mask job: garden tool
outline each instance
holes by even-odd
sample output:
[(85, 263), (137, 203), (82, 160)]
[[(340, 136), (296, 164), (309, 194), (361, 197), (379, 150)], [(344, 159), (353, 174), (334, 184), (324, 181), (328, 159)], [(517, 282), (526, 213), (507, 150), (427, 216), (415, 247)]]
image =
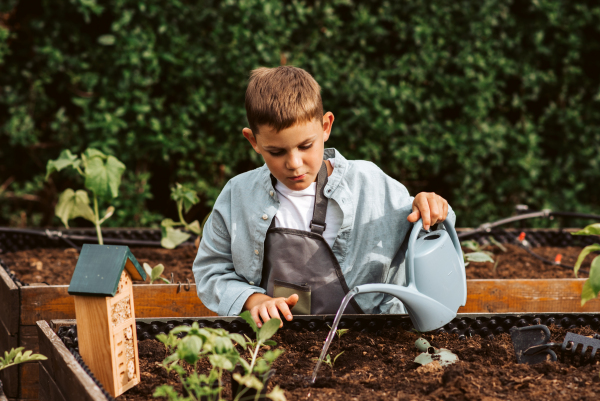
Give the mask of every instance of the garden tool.
[[(557, 356), (554, 350), (560, 347), (561, 357), (564, 360), (567, 355), (567, 350), (573, 360), (581, 344), (580, 356), (579, 360), (581, 364), (590, 363), (594, 361), (596, 353), (600, 345), (600, 336), (596, 335), (592, 338), (569, 332), (566, 335), (563, 343), (554, 343), (548, 342), (550, 339), (550, 332), (546, 325), (536, 325), (524, 327), (513, 327), (510, 331), (512, 340), (518, 363), (535, 364), (547, 361), (557, 361)], [(588, 348), (591, 348), (591, 354), (587, 356)]]
[(439, 328), (451, 321), (456, 315), (458, 308), (465, 305), (467, 296), (466, 275), (462, 250), (455, 230), (452, 224), (447, 219), (442, 223), (447, 230), (437, 229), (419, 237), (423, 224), (421, 219), (414, 223), (409, 239), (406, 257), (406, 270), (407, 286), (379, 283), (359, 285), (352, 290), (358, 294), (362, 293), (381, 292), (390, 294), (401, 300), (404, 305), (415, 328), (422, 333)]

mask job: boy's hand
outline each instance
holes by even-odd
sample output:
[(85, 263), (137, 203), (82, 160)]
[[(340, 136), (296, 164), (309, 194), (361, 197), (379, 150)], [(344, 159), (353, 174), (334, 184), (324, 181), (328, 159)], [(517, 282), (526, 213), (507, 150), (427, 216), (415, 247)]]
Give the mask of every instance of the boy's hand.
[(437, 223), (442, 222), (446, 219), (448, 212), (448, 202), (440, 196), (433, 193), (420, 192), (422, 193), (417, 194), (413, 202), (412, 207), (413, 212), (407, 217), (407, 220), (412, 223), (418, 221), (421, 217), (423, 221), (423, 229), (428, 230), (432, 224), (433, 225)]
[(281, 320), (280, 328), (283, 326), (283, 322), (279, 314), (279, 310), (285, 316), (286, 320), (291, 321), (293, 317), (290, 309), (297, 304), (299, 298), (297, 294), (293, 294), (287, 298), (282, 297), (274, 298), (268, 296), (264, 294), (256, 293), (249, 297), (244, 305), (244, 309), (249, 310), (253, 319), (259, 328), (262, 326), (263, 321), (265, 322), (273, 318), (277, 318)]

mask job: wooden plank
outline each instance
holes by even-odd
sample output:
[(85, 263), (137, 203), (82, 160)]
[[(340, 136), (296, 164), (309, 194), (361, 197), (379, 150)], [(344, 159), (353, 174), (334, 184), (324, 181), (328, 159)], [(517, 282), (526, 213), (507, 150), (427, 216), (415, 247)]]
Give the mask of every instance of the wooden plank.
[(48, 360), (40, 362), (53, 380), (62, 394), (68, 394), (70, 399), (84, 401), (107, 401), (99, 388), (82, 368), (55, 333), (50, 328), (46, 321), (37, 321), (38, 332), (38, 336), (40, 343), (40, 353), (48, 357)]
[(20, 309), (19, 300), (19, 287), (15, 284), (6, 271), (2, 268), (0, 268), (0, 304), (2, 308), (0, 311), (0, 320), (11, 334), (17, 333), (19, 322), (19, 313)]
[(40, 362), (39, 367), (40, 388), (39, 393), (39, 401), (66, 401), (66, 400), (62, 393), (50, 375), (46, 370), (44, 366)]
[(111, 394), (115, 394), (115, 385), (113, 376), (112, 359), (113, 340), (110, 331), (110, 308), (109, 303), (110, 297), (94, 296), (81, 296), (77, 295), (75, 298), (75, 304), (77, 319), (77, 329), (80, 355), (94, 375)]
[[(19, 387), (19, 370), (15, 367), (11, 367), (0, 371), (0, 380), (3, 382), (4, 392), (7, 397), (14, 398), (18, 397)], [(0, 321), (0, 351), (3, 355), (5, 350), (7, 351), (18, 346), (18, 338), (17, 334), (10, 334), (5, 326)]]
[[(190, 284), (189, 292), (185, 290), (186, 286), (182, 284), (178, 294), (179, 284), (141, 284), (133, 286), (134, 295), (136, 302), (136, 317), (143, 318), (216, 316), (216, 314), (205, 307), (197, 296), (195, 284)], [(36, 320), (75, 319), (75, 309), (73, 299), (67, 292), (68, 286), (60, 286), (36, 287), (24, 287), (20, 288), (21, 296), (21, 325), (35, 325)]]
[(28, 363), (22, 364), (18, 366), (19, 370), (20, 380), (20, 390), (19, 397), (22, 399), (38, 399), (39, 395), (39, 369), (37, 361), (36, 363)]
[(581, 303), (581, 290), (585, 279), (516, 279), (514, 280), (468, 280), (467, 285), (468, 296), (466, 305), (460, 308), (458, 313), (496, 313), (519, 312), (600, 312), (600, 298), (587, 302), (582, 308)]
[(25, 347), (25, 350), (31, 350), (35, 353), (39, 353), (39, 344), (38, 339), (37, 326), (21, 326), (19, 336), (19, 346)]

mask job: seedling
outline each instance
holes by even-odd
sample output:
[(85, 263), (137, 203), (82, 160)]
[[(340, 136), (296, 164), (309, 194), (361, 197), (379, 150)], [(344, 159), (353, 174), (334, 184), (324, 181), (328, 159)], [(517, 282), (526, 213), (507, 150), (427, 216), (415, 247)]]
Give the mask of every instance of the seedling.
[[(256, 400), (265, 384), (254, 375), (269, 371), (272, 363), (284, 350), (267, 351), (262, 358), (258, 358), (258, 351), (262, 345), (275, 344), (269, 339), (279, 329), (280, 320), (272, 319), (272, 323), (266, 322), (260, 330), (254, 325), (250, 324), (257, 334), (257, 341), (250, 344), (244, 336), (221, 329), (201, 328), (195, 321), (191, 326), (180, 326), (175, 328), (167, 335), (158, 335), (157, 339), (165, 344), (168, 350), (175, 351), (163, 361), (163, 366), (168, 372), (175, 371), (178, 375), (187, 395), (181, 395), (170, 385), (159, 386), (154, 393), (154, 397), (166, 397), (171, 401), (210, 400), (222, 400), (222, 375), (225, 370), (232, 371), (238, 363), (244, 368), (245, 374), (234, 373), (232, 378), (245, 387), (235, 396), (234, 401), (239, 401), (250, 388), (257, 391)], [(207, 358), (212, 367), (208, 375), (198, 374), (198, 360)], [(276, 401), (285, 401), (283, 390), (276, 386), (266, 397)], [(233, 343), (235, 342), (244, 349), (248, 348), (253, 358), (251, 363), (247, 362), (239, 353)], [(189, 375), (185, 368), (179, 364), (182, 359), (194, 368)], [(249, 312), (244, 312), (248, 315), (241, 314), (244, 319), (251, 318)], [(182, 334), (186, 335), (180, 339), (176, 337)]]
[[(190, 234), (174, 227), (182, 227), (200, 237), (202, 230), (200, 223), (196, 220), (188, 224), (183, 217), (183, 212), (188, 212), (191, 207), (199, 202), (196, 192), (183, 185), (176, 183), (176, 186), (171, 189), (171, 198), (176, 202), (179, 218), (179, 222), (175, 222), (171, 219), (165, 219), (161, 222), (162, 234), (161, 245), (165, 248), (172, 249), (189, 239)], [(202, 224), (202, 228), (208, 217), (208, 214)]]
[[(343, 351), (339, 353), (332, 359), (330, 354), (327, 354), (325, 358), (323, 359), (323, 363), (324, 363), (329, 366), (332, 370), (332, 374), (333, 374), (334, 366), (337, 360), (345, 351)], [(318, 361), (318, 358), (313, 358), (314, 361)]]
[(493, 255), (490, 251), (484, 251), (482, 247), (474, 240), (462, 241), (461, 244), (462, 246), (471, 250), (475, 252), (467, 253), (462, 252), (466, 267), (470, 262), (494, 262)]
[[(588, 301), (597, 297), (600, 291), (600, 255), (595, 257), (592, 261), (589, 274), (589, 278), (585, 281), (582, 289), (581, 300), (581, 304), (582, 306)], [(578, 258), (574, 267), (574, 273), (576, 277), (583, 261), (587, 255), (593, 252), (600, 252), (600, 244), (594, 244), (588, 246), (583, 249)], [(578, 232), (572, 233), (575, 235), (596, 235), (600, 236), (600, 223), (596, 223), (588, 226)]]
[(12, 348), (10, 352), (6, 351), (4, 353), (4, 357), (0, 357), (0, 371), (11, 366), (17, 365), (23, 363), (45, 360), (48, 358), (43, 355), (39, 354), (32, 354), (32, 351), (28, 350), (23, 353), (24, 347), (20, 347), (16, 348)]
[(149, 277), (150, 279), (150, 284), (152, 284), (156, 281), (161, 279), (164, 283), (169, 284), (170, 282), (165, 278), (161, 276), (164, 270), (165, 269), (163, 264), (159, 264), (152, 268), (148, 263), (144, 263), (143, 265), (144, 269)]
[(350, 330), (348, 329), (340, 329), (336, 330), (336, 333), (339, 339), (342, 339), (340, 338)]
[(48, 161), (47, 166), (46, 181), (54, 171), (72, 168), (84, 178), (84, 186), (92, 193), (93, 210), (91, 206), (88, 192), (81, 190), (66, 189), (60, 196), (54, 212), (68, 229), (68, 221), (77, 217), (82, 217), (93, 223), (96, 229), (99, 245), (104, 244), (100, 227), (102, 223), (112, 216), (115, 210), (114, 206), (109, 206), (101, 219), (99, 213), (99, 199), (105, 198), (111, 200), (117, 197), (122, 175), (126, 166), (113, 156), (105, 154), (93, 148), (88, 148), (79, 157), (73, 154), (67, 149), (63, 150), (57, 159)]
[(424, 338), (420, 338), (416, 340), (415, 345), (419, 351), (423, 352), (415, 358), (414, 362), (424, 365), (428, 364), (434, 361), (438, 361), (442, 367), (459, 361), (458, 356), (453, 353), (449, 350), (444, 348), (439, 348), (432, 347), (428, 341)]

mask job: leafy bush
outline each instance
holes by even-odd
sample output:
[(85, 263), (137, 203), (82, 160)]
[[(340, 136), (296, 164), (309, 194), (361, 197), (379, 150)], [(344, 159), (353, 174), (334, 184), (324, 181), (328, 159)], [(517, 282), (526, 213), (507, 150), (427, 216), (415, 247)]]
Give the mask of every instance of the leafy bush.
[[(325, 109), (335, 112), (336, 120), (329, 144), (350, 158), (371, 160), (414, 192), (432, 190), (448, 198), (464, 227), (511, 214), (516, 203), (527, 203), (533, 208), (597, 212), (600, 196), (600, 128), (600, 77), (597, 73), (600, 62), (600, 4), (594, 1), (531, 0), (441, 1), (422, 0), (354, 2), (350, 0), (280, 2), (276, 0), (212, 1), (110, 0), (101, 3), (94, 0), (15, 0), (3, 4), (0, 34), (0, 185), (12, 176), (14, 197), (0, 197), (0, 224), (17, 223), (21, 212), (31, 217), (26, 224), (51, 225), (51, 207), (16, 194), (26, 187), (41, 199), (52, 199), (69, 185), (68, 179), (44, 185), (40, 178), (45, 160), (56, 158), (63, 144), (75, 154), (90, 146), (121, 159), (133, 174), (124, 179), (122, 215), (106, 223), (124, 225), (157, 225), (162, 216), (177, 219), (177, 212), (167, 196), (174, 182), (184, 182), (199, 193), (201, 202), (185, 215), (186, 222), (205, 217), (227, 179), (263, 163), (240, 135), (245, 124), (244, 93), (249, 71), (257, 67), (291, 64), (308, 69), (322, 86)], [(153, 198), (138, 195), (136, 188), (151, 192)]]
[[(600, 255), (594, 257), (591, 263), (589, 274), (589, 278), (584, 283), (581, 296), (581, 304), (582, 306), (588, 301), (597, 297), (600, 292)], [(596, 252), (596, 253), (600, 252), (600, 243), (596, 244), (590, 245), (583, 249), (578, 258), (574, 267), (574, 273), (576, 277), (580, 267), (587, 255)], [(596, 223), (588, 226), (578, 232), (572, 233), (575, 235), (596, 235), (600, 237), (600, 223)]]

